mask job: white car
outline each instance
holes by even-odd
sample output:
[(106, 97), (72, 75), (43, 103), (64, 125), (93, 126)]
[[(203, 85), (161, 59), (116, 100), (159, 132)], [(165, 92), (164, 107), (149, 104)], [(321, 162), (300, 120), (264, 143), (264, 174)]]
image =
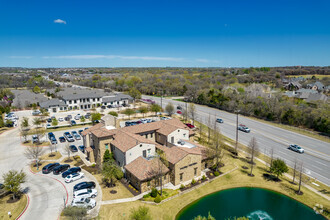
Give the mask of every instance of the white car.
[(68, 183), (72, 182), (76, 180), (78, 180), (84, 177), (84, 173), (80, 172), (79, 173), (75, 173), (71, 174), (66, 177), (65, 178), (65, 182)]
[(59, 118), (58, 119), (59, 122), (63, 122), (65, 120), (61, 117)]
[(302, 153), (304, 153), (304, 149), (299, 146), (295, 144), (291, 144), (290, 146), (289, 144), (289, 149), (290, 149), (297, 152)]
[(81, 116), (80, 114), (77, 114), (74, 119), (76, 120), (80, 120)]
[(90, 209), (94, 208), (96, 205), (96, 201), (94, 199), (86, 198), (74, 198), (71, 204), (71, 206), (78, 207), (82, 207)]
[(73, 198), (95, 198), (97, 195), (97, 190), (95, 189), (84, 189), (76, 191), (73, 194)]

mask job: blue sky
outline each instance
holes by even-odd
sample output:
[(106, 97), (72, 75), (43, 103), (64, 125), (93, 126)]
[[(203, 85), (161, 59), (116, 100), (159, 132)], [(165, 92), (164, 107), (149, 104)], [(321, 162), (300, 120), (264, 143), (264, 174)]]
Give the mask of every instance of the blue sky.
[(117, 1), (53, 0), (0, 0), (0, 66), (41, 67), (163, 67), (167, 66), (178, 67), (233, 67), (306, 65), (325, 66), (330, 65), (330, 0), (315, 0), (311, 1), (299, 0), (279, 0), (275, 1), (265, 0), (195, 1), (177, 0), (149, 1), (143, 0), (139, 1), (123, 0)]

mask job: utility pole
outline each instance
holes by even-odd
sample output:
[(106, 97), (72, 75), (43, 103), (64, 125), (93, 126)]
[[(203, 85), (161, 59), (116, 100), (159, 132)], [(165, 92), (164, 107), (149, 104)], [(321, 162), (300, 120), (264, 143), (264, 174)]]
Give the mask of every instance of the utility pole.
[(236, 121), (236, 143), (235, 150), (238, 155), (238, 116), (239, 110), (236, 110), (236, 116), (237, 114)]

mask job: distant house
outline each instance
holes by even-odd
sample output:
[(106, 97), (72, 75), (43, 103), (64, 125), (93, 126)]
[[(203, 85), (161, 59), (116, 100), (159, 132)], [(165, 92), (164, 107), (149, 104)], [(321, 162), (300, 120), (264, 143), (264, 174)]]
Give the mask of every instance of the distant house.
[(326, 87), (320, 82), (318, 81), (312, 84), (308, 84), (307, 87), (307, 88), (318, 91), (324, 91)]
[(53, 98), (55, 99), (51, 99), (44, 102), (40, 103), (40, 107), (45, 109), (49, 112), (57, 112), (65, 110), (67, 110), (68, 107), (66, 103), (65, 105), (65, 102), (57, 98)]
[(293, 83), (292, 81), (290, 82), (289, 83), (285, 85), (285, 89), (292, 91), (293, 90), (298, 90), (302, 88), (302, 85), (298, 82), (294, 81)]
[(318, 91), (311, 89), (305, 89), (303, 88), (296, 91), (287, 91), (284, 95), (291, 98), (296, 98), (306, 100), (307, 102), (320, 101), (327, 102), (328, 98), (325, 94), (321, 93), (318, 92)]

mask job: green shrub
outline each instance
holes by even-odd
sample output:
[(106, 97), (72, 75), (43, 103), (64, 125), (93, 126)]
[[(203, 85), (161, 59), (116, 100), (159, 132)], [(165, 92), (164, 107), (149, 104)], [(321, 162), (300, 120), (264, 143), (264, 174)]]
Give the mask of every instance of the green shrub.
[(63, 214), (64, 216), (68, 216), (74, 219), (81, 219), (87, 215), (87, 209), (82, 207), (78, 207), (68, 206), (65, 209), (64, 207)]
[(154, 200), (155, 203), (160, 203), (162, 199), (161, 198), (159, 194)]
[(118, 113), (114, 111), (109, 111), (111, 112), (107, 113), (113, 116), (118, 117)]
[(149, 198), (150, 197), (150, 193), (148, 194), (146, 194), (142, 197), (145, 198)]
[(192, 179), (191, 184), (192, 185), (196, 184), (196, 180), (194, 179)]
[(184, 189), (186, 187), (182, 184), (181, 183), (180, 189)]
[(219, 176), (221, 174), (217, 171), (215, 171), (214, 174), (214, 176)]
[(96, 165), (97, 164), (92, 164), (91, 167), (95, 167)]
[(205, 179), (206, 181), (206, 176), (204, 174), (202, 177), (203, 182)]
[(156, 198), (158, 194), (158, 190), (155, 188), (153, 188), (150, 194), (152, 196), (150, 197)]

